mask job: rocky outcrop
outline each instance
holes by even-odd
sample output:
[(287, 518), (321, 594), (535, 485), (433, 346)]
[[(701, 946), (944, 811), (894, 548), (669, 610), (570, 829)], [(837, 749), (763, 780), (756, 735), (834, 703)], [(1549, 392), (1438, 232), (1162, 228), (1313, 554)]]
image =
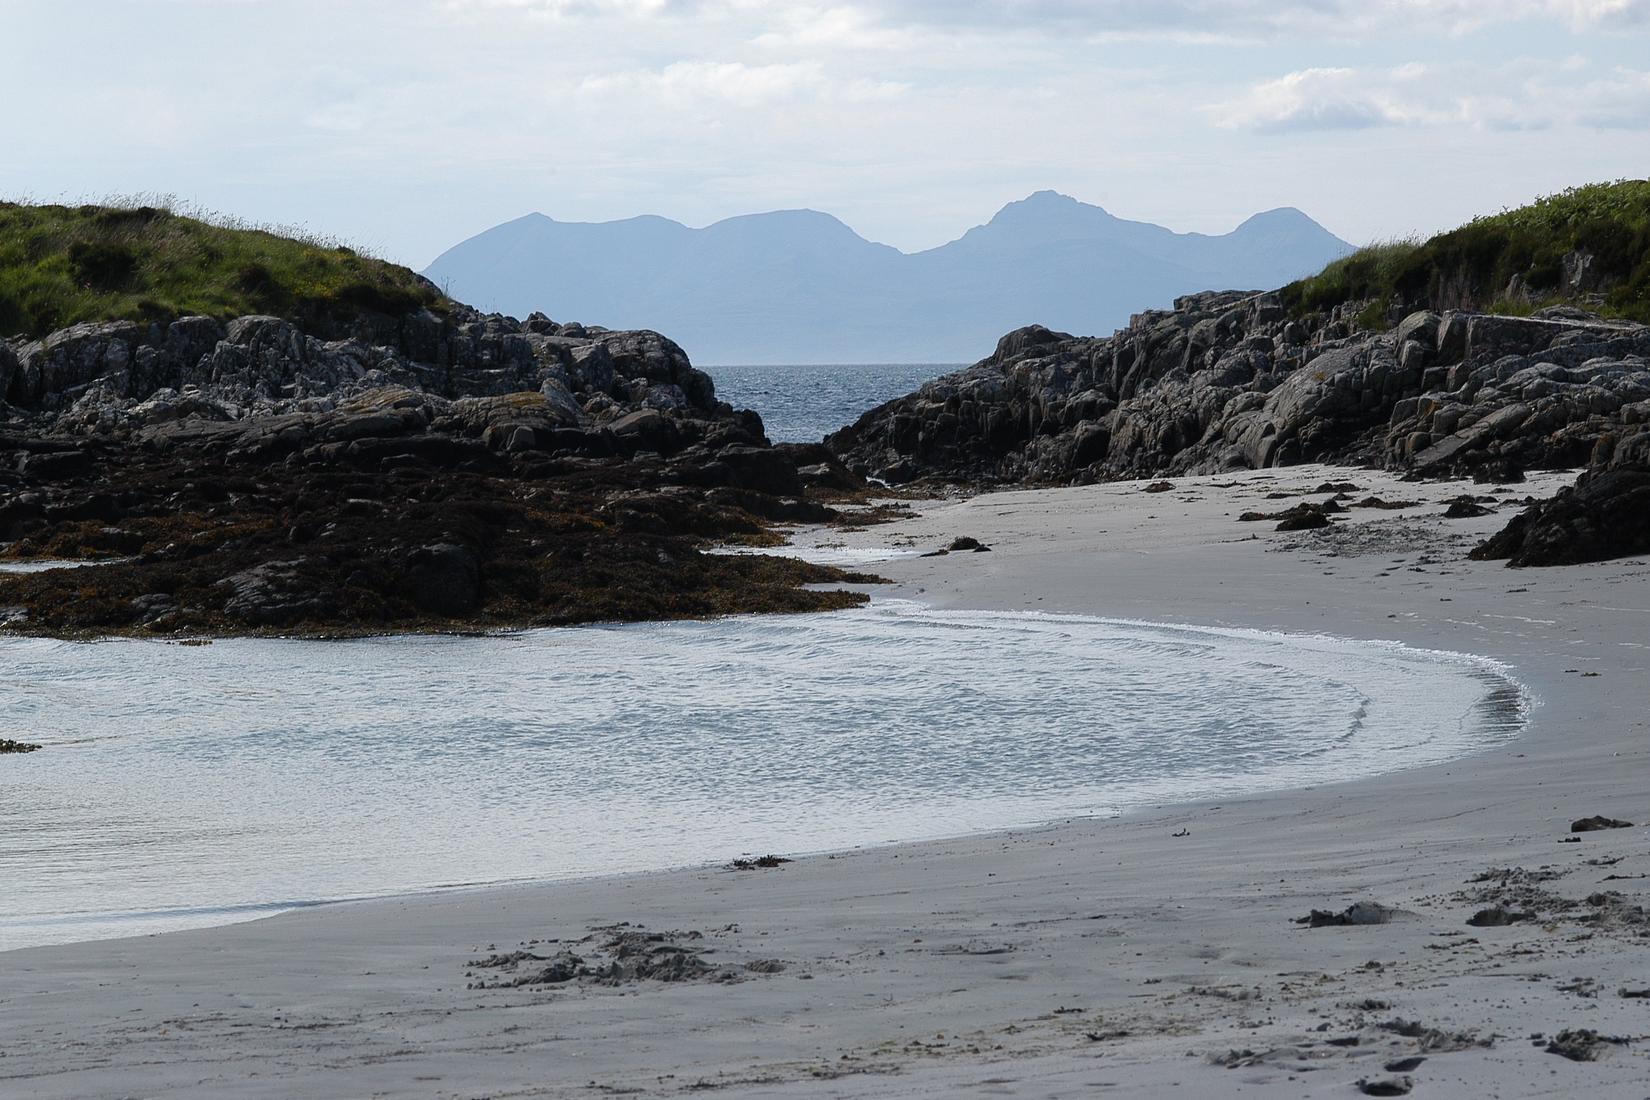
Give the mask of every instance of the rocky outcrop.
[(1472, 557), (1482, 560), (1506, 560), (1512, 566), (1538, 566), (1575, 564), (1650, 553), (1650, 429), (1641, 429), (1620, 441), (1604, 440), (1600, 464), (1582, 474), (1576, 485), (1536, 504), (1512, 520), (1506, 528), (1474, 551)]
[(849, 576), (791, 560), (703, 553), (712, 540), (766, 540), (769, 520), (824, 521), (835, 515), (817, 493), (864, 486), (822, 449), (772, 448), (757, 414), (731, 409), (675, 343), (659, 335), (458, 312), (451, 321), (423, 313), (393, 321), (366, 316), (343, 338), (324, 339), (273, 316), (81, 325), (24, 345), (0, 345), (0, 555), (125, 560), (93, 569), (0, 576), (0, 623), (48, 633), (301, 631), (321, 633), (543, 624), (842, 606), (864, 597), (801, 587)]
[(1055, 484), (1287, 465), (1311, 461), (1375, 464), (1438, 473), (1581, 465), (1624, 425), (1650, 418), (1650, 328), (1608, 321), (1566, 307), (1523, 318), (1461, 313), (1416, 313), (1382, 333), (1358, 332), (1354, 320), (1364, 303), (1350, 303), (1314, 319), (1289, 318), (1278, 293), (1205, 293), (1177, 300), (1174, 310), (1137, 314), (1128, 327), (1108, 338), (1079, 338), (1037, 327), (1011, 332), (987, 360), (868, 413), (825, 442), (852, 470), (897, 484), (918, 479)]
[(112, 323), (78, 325), (0, 352), (0, 396), (20, 415), (51, 422), (58, 431), (81, 434), (117, 434), (175, 418), (237, 420), (298, 412), (323, 413), (355, 395), (392, 386), (450, 399), (494, 397), (537, 391), (556, 428), (605, 424), (636, 408), (700, 417), (729, 415), (731, 410), (716, 401), (713, 384), (673, 342), (653, 332), (618, 332), (575, 324), (559, 325), (538, 314), (525, 321), (460, 309), (446, 319), (426, 311), (361, 327), (359, 335), (326, 341), (276, 317), (243, 317), (222, 325), (208, 317), (185, 317), (163, 324)]

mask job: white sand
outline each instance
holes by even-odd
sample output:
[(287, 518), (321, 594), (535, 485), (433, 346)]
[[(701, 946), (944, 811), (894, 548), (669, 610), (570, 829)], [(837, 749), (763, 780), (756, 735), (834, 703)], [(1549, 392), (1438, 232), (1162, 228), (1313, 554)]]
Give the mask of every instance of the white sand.
[[(1406, 485), (1370, 472), (1303, 468), (1274, 473), (1180, 480), (1172, 492), (1147, 494), (1140, 483), (999, 495), (924, 507), (919, 519), (810, 542), (929, 547), (972, 534), (995, 552), (893, 560), (875, 568), (900, 582), (890, 593), (947, 607), (1024, 608), (1382, 638), (1491, 656), (1509, 663), (1540, 699), (1527, 734), (1508, 747), (1452, 764), (1339, 785), (1013, 833), (807, 859), (769, 872), (712, 869), (414, 897), (304, 911), (227, 928), (0, 954), (0, 1097), (506, 1097), (668, 1096), (710, 1088), (719, 1096), (1358, 1096), (1354, 1082), (1427, 1044), (1376, 1027), (1397, 1017), (1494, 1041), (1493, 1047), (1425, 1053), (1413, 1095), (1643, 1097), (1650, 1093), (1650, 1001), (1617, 994), (1650, 988), (1650, 943), (1635, 924), (1585, 925), (1586, 905), (1553, 923), (1470, 929), (1466, 881), (1493, 867), (1561, 870), (1544, 888), (1571, 900), (1612, 888), (1638, 903), (1648, 873), (1650, 568), (1644, 560), (1524, 572), (1464, 561), (1465, 549), (1504, 519), (1441, 521), (1437, 504), (1405, 513), (1359, 512), (1333, 538), (1389, 546), (1376, 554), (1334, 557), (1280, 546), (1319, 540), (1234, 521), (1271, 492), (1345, 479), (1384, 496), (1440, 500), (1472, 487)], [(659, 983), (507, 991), (466, 989), (466, 959), (531, 938), (575, 939), (616, 921), (707, 932), (721, 962), (782, 958), (788, 969), (731, 984)], [(1562, 1059), (1529, 1037), (1577, 1028), (1645, 1039), (1589, 1063)], [(1302, 929), (1291, 918), (1369, 898), (1415, 914), (1386, 926)], [(1570, 820), (1596, 813), (1641, 823), (1562, 844)], [(1236, 1048), (1264, 1056), (1233, 1069), (1209, 1061)], [(1546, 494), (1570, 479), (1547, 475), (1520, 490)]]

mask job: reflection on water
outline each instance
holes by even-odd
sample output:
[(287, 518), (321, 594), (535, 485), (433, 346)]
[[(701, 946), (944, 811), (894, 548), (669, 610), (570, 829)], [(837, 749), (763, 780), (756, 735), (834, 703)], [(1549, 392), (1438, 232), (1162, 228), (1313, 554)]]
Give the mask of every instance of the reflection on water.
[(1522, 721), (1522, 692), (1487, 662), (1384, 644), (1147, 625), (1071, 616), (936, 611), (900, 601), (822, 615), (560, 629), (486, 638), (405, 637), (333, 642), (245, 639), (196, 648), (131, 640), (84, 644), (25, 639), (0, 640), (8, 687), (0, 699), (0, 734), (45, 744), (44, 751), (0, 761), (0, 947), (219, 923), (309, 902), (452, 884), (662, 868), (756, 852), (804, 852), (1015, 826), (1163, 801), (1320, 782), (1449, 759), (1516, 733)]

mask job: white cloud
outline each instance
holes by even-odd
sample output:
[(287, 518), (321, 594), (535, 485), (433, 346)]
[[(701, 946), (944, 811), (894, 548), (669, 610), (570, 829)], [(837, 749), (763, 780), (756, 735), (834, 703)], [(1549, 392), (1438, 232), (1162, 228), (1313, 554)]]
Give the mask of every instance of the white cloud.
[(717, 102), (752, 109), (784, 101), (808, 100), (859, 103), (896, 98), (909, 88), (900, 82), (865, 79), (839, 79), (829, 76), (822, 65), (815, 62), (750, 65), (740, 62), (681, 62), (652, 70), (637, 69), (588, 76), (579, 83), (578, 92), (585, 96), (635, 95), (656, 100), (664, 107), (690, 107), (708, 102)]
[(1496, 65), (1470, 64), (1430, 67), (1413, 64), (1389, 68), (1313, 68), (1255, 84), (1237, 100), (1209, 108), (1219, 125), (1271, 134), (1320, 130), (1356, 130), (1390, 126), (1465, 126), (1482, 130), (1525, 131), (1564, 127), (1580, 129), (1650, 129), (1650, 72), (1622, 67), (1593, 75), (1582, 58), (1557, 61), (1522, 59)]
[(792, 30), (805, 36), (813, 26), (852, 27), (865, 34), (875, 25), (1003, 31), (1034, 29), (1101, 36), (1159, 34), (1177, 39), (1236, 35), (1268, 37), (1283, 33), (1309, 31), (1340, 36), (1373, 31), (1407, 31), (1427, 26), (1453, 32), (1542, 18), (1558, 20), (1579, 31), (1603, 25), (1630, 25), (1650, 22), (1650, 0), (812, 0), (444, 0), (449, 7), (515, 9), (557, 19), (617, 17), (636, 21), (668, 16), (702, 17), (740, 12), (758, 18), (772, 31)]

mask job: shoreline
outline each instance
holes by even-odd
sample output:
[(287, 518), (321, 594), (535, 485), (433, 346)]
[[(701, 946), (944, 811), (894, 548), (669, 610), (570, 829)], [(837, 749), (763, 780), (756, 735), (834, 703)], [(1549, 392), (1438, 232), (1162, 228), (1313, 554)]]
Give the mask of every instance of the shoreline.
[[(820, 539), (865, 545), (894, 534), (929, 547), (968, 534), (995, 552), (881, 562), (894, 590), (940, 608), (1060, 610), (1127, 619), (1156, 606), (1193, 623), (1300, 632), (1336, 623), (1338, 635), (1478, 654), (1510, 663), (1539, 700), (1523, 737), (1478, 755), (1365, 779), (1012, 831), (836, 853), (763, 872), (694, 869), (355, 902), (197, 932), (0, 954), (0, 1020), (17, 1038), (0, 1076), (33, 1096), (113, 1096), (163, 1086), (182, 1095), (453, 1095), (590, 1095), (590, 1084), (663, 1097), (706, 1082), (733, 1096), (946, 1096), (971, 1087), (1054, 1097), (1105, 1081), (1125, 1095), (1224, 1095), (1241, 1083), (1277, 1096), (1346, 1095), (1356, 1078), (1386, 1076), (1387, 1054), (1421, 1057), (1416, 1090), (1460, 1082), (1496, 1095), (1642, 1096), (1643, 1046), (1604, 1044), (1599, 1061), (1571, 1062), (1527, 1040), (1585, 1027), (1612, 1036), (1647, 1033), (1643, 1003), (1614, 991), (1650, 986), (1650, 961), (1628, 916), (1554, 910), (1540, 922), (1474, 930), (1468, 879), (1501, 866), (1563, 872), (1542, 889), (1571, 899), (1607, 888), (1637, 898), (1631, 878), (1604, 884), (1582, 857), (1613, 859), (1611, 874), (1644, 873), (1636, 828), (1594, 833), (1562, 845), (1568, 821), (1598, 813), (1642, 822), (1643, 700), (1650, 576), (1642, 560), (1518, 572), (1457, 559), (1447, 547), (1505, 521), (1357, 515), (1328, 540), (1247, 530), (1222, 515), (1271, 489), (1337, 479), (1439, 501), (1462, 485), (1405, 484), (1370, 470), (1303, 467), (1175, 481), (1175, 491), (1144, 497), (1140, 483), (999, 493), (925, 506), (921, 518)], [(783, 958), (788, 969), (738, 981), (462, 991), (469, 951), (623, 921), (705, 934), (724, 959)], [(1296, 929), (1294, 917), (1370, 899), (1417, 915), (1372, 927)], [(115, 1050), (88, 1054), (96, 1029), (137, 1013), (157, 1022), (125, 1027)], [(328, 1042), (305, 1047), (289, 1031), (315, 1024)], [(1424, 1025), (1420, 1038), (1381, 1027), (1397, 1017)], [(1360, 544), (1358, 527), (1399, 525)], [(228, 1007), (201, 1001), (233, 989)]]
[[(1312, 660), (1313, 681), (1348, 686), (1359, 674), (1376, 679), (1382, 670), (1479, 682), (1484, 694), (1461, 714), (1456, 732), (1444, 729), (1404, 748), (1444, 763), (1491, 750), (1523, 736), (1534, 701), (1528, 688), (1501, 662), (1461, 652), (1410, 647), (1393, 640), (1356, 641), (1329, 634), (1289, 634), (1241, 628), (1031, 612), (934, 613), (925, 604), (902, 599), (874, 601), (872, 607), (830, 614), (829, 619), (856, 611), (880, 612), (878, 623), (1022, 630), (1095, 630), (1088, 640), (1110, 643), (1130, 638), (1165, 644), (1258, 646), (1251, 659)], [(1359, 782), (1422, 764), (1382, 761), (1393, 749), (1375, 744), (1395, 735), (1391, 715), (1371, 731), (1362, 706), (1352, 716), (1352, 731), (1297, 757), (1269, 764), (1263, 775), (1203, 771), (1190, 761), (1150, 779), (1118, 776), (1097, 787), (1070, 787), (1074, 777), (1064, 776), (1047, 809), (963, 791), (942, 795), (931, 831), (904, 834), (769, 845), (793, 860), (1054, 828), (1081, 820), (1112, 821), (1153, 808), (1193, 808), (1225, 799), (1252, 798), (1308, 786)], [(221, 902), (207, 899), (152, 908), (31, 914), (27, 921), (0, 921), (0, 952), (218, 928), (302, 910), (516, 887), (543, 887), (594, 880), (725, 869), (731, 860), (766, 855), (766, 849), (674, 856), (667, 862), (616, 870), (578, 868), (550, 873), (527, 871), (484, 879), (417, 882), (355, 894), (285, 892), (266, 899)], [(18, 942), (19, 934), (60, 928), (64, 938)], [(1378, 712), (1402, 706), (1390, 687), (1374, 700)], [(647, 631), (651, 623), (615, 623), (589, 626)], [(764, 827), (754, 823), (746, 835), (764, 836)], [(226, 645), (272, 639), (220, 639)]]

